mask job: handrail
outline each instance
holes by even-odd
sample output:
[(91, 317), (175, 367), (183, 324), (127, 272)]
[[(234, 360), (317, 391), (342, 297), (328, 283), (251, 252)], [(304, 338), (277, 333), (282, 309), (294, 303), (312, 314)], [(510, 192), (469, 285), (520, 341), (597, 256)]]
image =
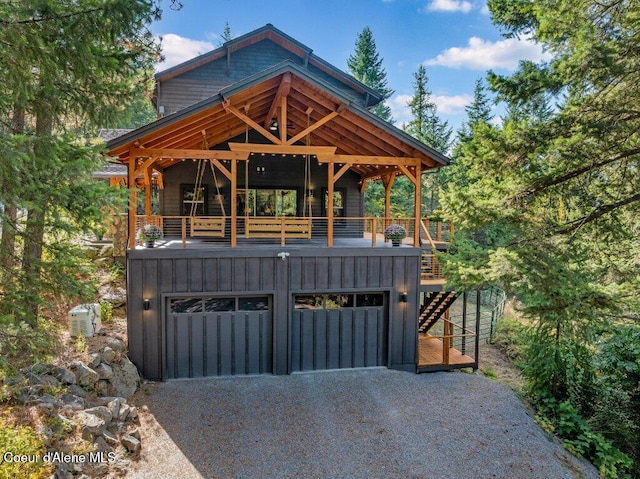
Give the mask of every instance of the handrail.
[[(420, 219), (420, 226), (423, 230), (425, 233), (433, 251), (437, 249), (433, 240), (430, 234), (426, 225), (425, 224), (423, 219)], [(429, 221), (428, 218), (427, 221)]]

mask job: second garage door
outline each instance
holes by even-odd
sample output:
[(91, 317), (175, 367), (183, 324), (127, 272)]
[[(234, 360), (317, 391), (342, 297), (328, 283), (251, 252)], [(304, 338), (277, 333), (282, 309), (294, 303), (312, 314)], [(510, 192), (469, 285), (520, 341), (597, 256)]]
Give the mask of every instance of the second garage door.
[(315, 370), (387, 366), (387, 344), (386, 295), (382, 293), (372, 293), (334, 294), (294, 294), (294, 305), (291, 330), (291, 372)]

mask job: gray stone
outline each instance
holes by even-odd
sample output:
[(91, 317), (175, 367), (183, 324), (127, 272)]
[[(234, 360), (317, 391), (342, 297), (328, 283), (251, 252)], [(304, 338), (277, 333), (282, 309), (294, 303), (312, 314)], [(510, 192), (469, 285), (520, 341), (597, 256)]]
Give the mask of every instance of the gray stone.
[(102, 436), (95, 437), (94, 444), (96, 447), (97, 451), (102, 452), (110, 452), (113, 450), (112, 449), (106, 441), (104, 437), (104, 431)]
[(130, 452), (134, 454), (138, 453), (141, 449), (141, 445), (140, 441), (131, 435), (126, 434), (121, 437), (121, 442), (124, 447)]
[(81, 387), (76, 384), (70, 384), (67, 389), (69, 393), (82, 398), (86, 398), (87, 396), (87, 391), (85, 390)]
[(127, 398), (134, 394), (140, 381), (140, 377), (137, 369), (133, 363), (124, 355), (120, 363), (112, 365), (114, 375), (111, 381), (109, 392), (112, 395)]
[(43, 386), (39, 384), (35, 384), (37, 385), (28, 386), (21, 388), (16, 397), (19, 403), (24, 404), (31, 402), (37, 399), (37, 395), (43, 390)]
[(90, 353), (89, 367), (94, 368), (98, 367), (101, 361), (101, 357), (100, 354), (96, 353), (92, 353), (91, 355)]
[(114, 420), (119, 418), (120, 414), (120, 410), (123, 405), (126, 405), (126, 400), (123, 398), (115, 398), (114, 400), (110, 401), (107, 405), (111, 413)]
[(75, 373), (77, 380), (78, 384), (82, 386), (92, 386), (99, 380), (99, 376), (97, 372), (90, 368), (82, 362), (76, 362), (75, 365), (76, 372)]
[(113, 446), (117, 445), (118, 443), (118, 439), (116, 435), (112, 432), (108, 430), (104, 430), (106, 431), (103, 431), (102, 436), (107, 443)]
[(53, 367), (51, 374), (59, 381), (64, 384), (76, 384), (76, 378), (73, 372), (63, 367)]
[(71, 393), (65, 393), (61, 398), (64, 404), (74, 410), (79, 410), (85, 408), (85, 402), (83, 398)]
[(124, 342), (121, 340), (117, 338), (113, 337), (110, 337), (106, 339), (107, 348), (108, 347), (109, 347), (113, 350), (118, 353), (122, 353), (126, 350), (126, 346)]
[(130, 434), (133, 438), (134, 437), (140, 441), (141, 440), (141, 436), (139, 430), (136, 428), (129, 432), (129, 436)]
[(7, 386), (15, 386), (24, 382), (25, 381), (25, 377), (21, 375), (17, 375), (19, 376), (11, 376), (4, 379), (4, 385)]
[(95, 370), (98, 374), (100, 378), (100, 379), (107, 380), (111, 379), (113, 376), (113, 369), (109, 365), (105, 363), (101, 363)]
[(115, 361), (117, 354), (111, 347), (107, 346), (101, 351), (100, 355), (102, 362), (109, 364), (111, 364)]
[(85, 412), (80, 412), (78, 416), (78, 421), (82, 431), (82, 438), (88, 441), (92, 441), (95, 436), (101, 435), (105, 428), (105, 421), (99, 417), (93, 414), (88, 414)]
[(122, 404), (119, 411), (118, 420), (123, 422), (130, 418), (129, 417), (132, 407), (127, 404)]
[(104, 380), (99, 380), (101, 381), (96, 382), (94, 386), (94, 390), (97, 395), (104, 395), (108, 393), (109, 387), (108, 381)]
[(109, 292), (102, 296), (102, 300), (108, 302), (112, 304), (114, 308), (117, 308), (126, 305), (126, 292), (123, 288), (118, 288), (110, 292)]
[(108, 407), (102, 406), (97, 406), (85, 410), (84, 413), (89, 414), (96, 416), (106, 423), (111, 422), (112, 418), (112, 414)]
[(53, 388), (57, 387), (61, 384), (60, 383), (54, 376), (47, 374), (43, 374), (38, 376), (39, 385), (40, 384), (41, 384), (46, 388)]

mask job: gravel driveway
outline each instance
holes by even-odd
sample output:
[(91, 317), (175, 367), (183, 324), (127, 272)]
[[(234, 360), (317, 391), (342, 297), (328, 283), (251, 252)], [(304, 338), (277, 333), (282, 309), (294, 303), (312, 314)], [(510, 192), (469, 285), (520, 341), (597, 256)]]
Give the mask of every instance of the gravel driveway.
[(290, 376), (263, 376), (176, 381), (152, 385), (149, 394), (137, 396), (137, 406), (148, 405), (148, 412), (141, 415), (143, 452), (141, 459), (130, 468), (127, 478), (378, 478), (481, 479), (488, 478), (525, 479), (598, 478), (597, 471), (587, 463), (574, 458), (537, 426), (513, 391), (503, 384), (474, 374), (454, 373), (415, 374), (382, 369), (299, 374)]

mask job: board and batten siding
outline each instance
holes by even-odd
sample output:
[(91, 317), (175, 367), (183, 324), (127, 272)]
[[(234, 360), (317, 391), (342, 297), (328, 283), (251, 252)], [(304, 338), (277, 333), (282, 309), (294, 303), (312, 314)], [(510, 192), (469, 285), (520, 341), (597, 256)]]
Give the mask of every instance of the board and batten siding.
[[(188, 71), (178, 76), (161, 82), (159, 89), (158, 105), (164, 107), (164, 115), (170, 114), (216, 95), (223, 88), (267, 69), (287, 60), (303, 66), (305, 60), (268, 39), (264, 40), (231, 53), (228, 65), (226, 56), (210, 62)], [(356, 103), (363, 105), (363, 96), (355, 92), (349, 87), (332, 76), (312, 65), (306, 65), (309, 72), (347, 95)]]
[[(415, 248), (317, 248), (260, 246), (259, 248), (161, 249), (157, 248), (129, 250), (127, 254), (127, 278), (129, 355), (145, 378), (155, 380), (166, 379), (166, 341), (165, 334), (166, 298), (185, 293), (206, 294), (224, 293), (231, 295), (254, 294), (268, 295), (272, 298), (273, 374), (286, 374), (291, 372), (291, 323), (294, 294), (315, 293), (383, 292), (387, 298), (388, 345), (387, 364), (390, 368), (416, 372), (417, 324), (420, 252)], [(284, 250), (290, 255), (284, 262), (276, 255)], [(407, 292), (407, 302), (400, 301), (400, 294)], [(149, 300), (149, 310), (144, 309), (145, 298)]]

